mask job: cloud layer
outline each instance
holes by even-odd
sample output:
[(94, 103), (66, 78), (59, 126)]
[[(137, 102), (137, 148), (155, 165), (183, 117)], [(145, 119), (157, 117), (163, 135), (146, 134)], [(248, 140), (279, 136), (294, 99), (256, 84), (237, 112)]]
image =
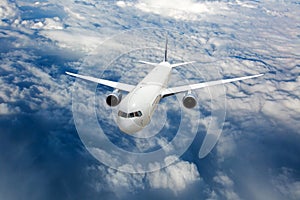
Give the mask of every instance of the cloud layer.
[[(254, 1), (207, 1), (203, 2), (189, 1), (117, 1), (112, 3), (95, 1), (59, 1), (51, 0), (47, 2), (0, 1), (0, 60), (1, 89), (0, 94), (0, 145), (2, 153), (0, 157), (0, 199), (114, 199), (169, 198), (186, 199), (299, 199), (299, 113), (299, 59), (299, 5), (293, 2), (281, 1), (258, 2)], [(77, 135), (71, 113), (71, 91), (82, 93), (85, 98), (95, 91), (85, 91), (85, 85), (74, 89), (72, 79), (63, 75), (66, 70), (76, 71), (80, 69), (84, 73), (98, 75), (106, 67), (101, 65), (93, 66), (99, 61), (89, 58), (110, 59), (108, 49), (117, 52), (126, 51), (126, 46), (131, 47), (130, 43), (139, 43), (141, 47), (162, 48), (164, 38), (163, 31), (134, 31), (125, 39), (116, 35), (125, 30), (139, 29), (147, 27), (162, 28), (175, 30), (169, 33), (171, 61), (197, 60), (197, 64), (189, 68), (177, 68), (172, 77), (170, 85), (184, 84), (186, 79), (192, 83), (201, 81), (259, 73), (265, 73), (263, 79), (246, 81), (234, 84), (226, 85), (227, 103), (227, 114), (222, 136), (216, 147), (206, 158), (198, 160), (198, 152), (206, 130), (211, 122), (210, 114), (211, 110), (210, 90), (195, 91), (199, 99), (200, 124), (197, 137), (184, 155), (173, 165), (152, 173), (131, 174), (118, 171), (107, 167), (96, 161), (85, 149)], [(107, 69), (103, 76), (110, 78), (119, 77), (125, 82), (135, 77), (142, 77), (151, 69), (141, 65), (135, 72), (136, 58), (152, 61), (160, 61), (162, 53), (159, 49), (130, 52), (115, 60), (113, 68)], [(127, 147), (134, 143), (136, 151), (146, 151), (164, 145), (169, 137), (146, 141), (123, 137), (118, 144)], [(163, 109), (176, 113), (179, 109), (175, 99), (162, 102)], [(105, 94), (102, 89), (97, 97), (101, 98)], [(112, 42), (105, 43), (111, 36), (115, 36)], [(99, 109), (97, 114), (101, 116), (105, 109)], [(100, 99), (100, 108), (106, 105)], [(113, 119), (106, 124), (113, 126)], [(153, 124), (160, 124), (154, 118)], [(84, 100), (81, 108), (86, 108)], [(191, 125), (199, 122), (192, 120)]]

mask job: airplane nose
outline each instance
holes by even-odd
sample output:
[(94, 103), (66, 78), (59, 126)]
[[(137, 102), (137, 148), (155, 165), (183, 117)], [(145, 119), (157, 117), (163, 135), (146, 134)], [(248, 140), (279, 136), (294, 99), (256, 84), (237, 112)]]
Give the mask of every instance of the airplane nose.
[(117, 123), (121, 131), (122, 131), (128, 134), (133, 134), (141, 130), (142, 130), (143, 127), (139, 126), (133, 119), (127, 118), (118, 117), (117, 119)]

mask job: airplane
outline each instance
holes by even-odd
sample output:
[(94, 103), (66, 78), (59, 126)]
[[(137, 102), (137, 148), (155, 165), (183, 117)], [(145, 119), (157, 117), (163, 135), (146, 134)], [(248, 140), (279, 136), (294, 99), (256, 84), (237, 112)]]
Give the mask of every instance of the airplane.
[[(142, 61), (138, 61), (141, 63), (154, 66), (153, 70), (149, 73), (136, 85), (127, 84), (78, 74), (66, 72), (68, 75), (114, 88), (113, 92), (107, 95), (106, 100), (107, 105), (113, 107), (119, 105), (116, 122), (120, 130), (128, 134), (133, 134), (141, 130), (149, 124), (152, 116), (158, 105), (161, 99), (179, 93), (186, 93), (182, 100), (184, 107), (191, 109), (195, 107), (197, 103), (196, 97), (192, 94), (192, 90), (228, 83), (243, 80), (254, 78), (264, 75), (265, 74), (260, 74), (235, 78), (218, 80), (174, 87), (168, 87), (168, 82), (173, 68), (194, 63), (194, 61), (171, 64), (168, 62), (167, 53), (168, 40), (166, 37), (164, 56), (163, 62), (157, 63)], [(128, 93), (123, 100), (121, 91), (129, 92)]]

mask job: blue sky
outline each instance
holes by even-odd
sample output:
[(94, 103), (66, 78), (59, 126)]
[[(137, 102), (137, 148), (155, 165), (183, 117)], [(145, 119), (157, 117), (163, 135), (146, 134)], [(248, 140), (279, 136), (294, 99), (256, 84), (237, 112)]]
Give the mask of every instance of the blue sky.
[[(164, 1), (153, 0), (147, 1), (55, 1), (5, 1), (0, 2), (0, 81), (1, 85), (0, 96), (0, 199), (9, 199), (145, 199), (296, 199), (300, 199), (299, 120), (300, 109), (299, 68), (300, 53), (299, 26), (299, 2), (295, 1)], [(162, 58), (165, 33), (166, 28), (169, 32), (169, 62), (196, 60), (194, 66), (177, 69), (172, 75), (170, 86), (260, 73), (265, 73), (262, 79), (229, 84), (219, 88), (196, 91), (199, 102), (196, 110), (188, 111), (181, 108), (176, 98), (164, 99), (145, 134), (149, 134), (167, 124), (166, 134), (161, 137), (144, 140), (122, 135), (117, 129), (113, 119), (114, 112), (105, 105), (106, 88), (97, 87), (97, 92), (89, 83), (77, 82), (63, 73), (67, 70), (123, 81), (140, 80), (151, 68), (135, 62), (140, 59), (157, 62)], [(165, 168), (151, 172), (129, 173), (108, 167), (93, 157), (80, 140), (72, 108), (76, 94), (79, 98), (77, 104), (88, 117), (90, 100), (96, 95), (96, 114), (106, 133), (117, 145), (127, 148), (134, 144), (133, 151), (145, 151), (164, 146), (174, 135), (173, 126), (180, 113), (192, 117), (183, 119), (184, 135), (188, 136), (193, 132), (188, 127), (197, 127), (197, 131), (190, 145), (178, 160)], [(199, 160), (198, 153), (208, 128), (217, 121), (210, 114), (222, 109), (223, 98), (226, 94), (226, 114), (221, 135), (217, 144), (205, 158)], [(133, 167), (132, 163), (128, 163), (127, 167)]]

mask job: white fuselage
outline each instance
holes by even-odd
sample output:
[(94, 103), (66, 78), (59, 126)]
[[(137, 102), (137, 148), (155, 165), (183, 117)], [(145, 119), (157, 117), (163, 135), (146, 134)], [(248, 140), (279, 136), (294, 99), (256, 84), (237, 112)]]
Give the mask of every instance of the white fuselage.
[(162, 97), (161, 94), (163, 89), (165, 89), (169, 80), (171, 72), (171, 65), (167, 62), (161, 62), (130, 92), (128, 94), (121, 102), (119, 106), (118, 114), (117, 119), (117, 123), (120, 129), (124, 132), (130, 134), (135, 133), (141, 130), (150, 123), (153, 114), (159, 102)]

